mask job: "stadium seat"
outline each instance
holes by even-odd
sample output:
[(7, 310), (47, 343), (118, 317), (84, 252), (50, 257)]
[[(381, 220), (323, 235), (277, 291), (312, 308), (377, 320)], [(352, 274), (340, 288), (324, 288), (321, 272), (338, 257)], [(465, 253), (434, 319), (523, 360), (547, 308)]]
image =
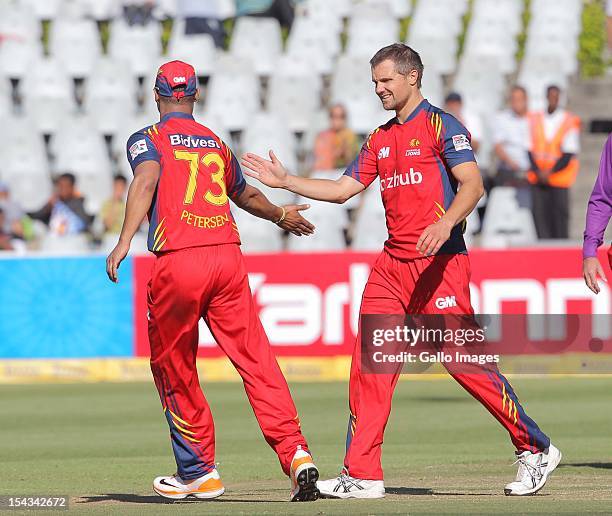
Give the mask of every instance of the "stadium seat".
[(343, 55), (338, 60), (331, 87), (331, 101), (343, 103), (347, 107), (349, 127), (359, 134), (368, 134), (377, 127), (392, 118), (393, 114), (385, 111), (382, 107), (380, 100), (375, 93), (375, 89), (371, 81), (371, 71), (367, 61), (361, 58)]
[[(441, 76), (433, 69), (426, 70), (424, 72), (422, 79), (422, 88), (421, 90), (424, 97), (427, 98), (430, 103), (436, 106), (442, 106), (444, 99), (444, 88)], [(392, 111), (389, 115), (393, 115)]]
[(94, 214), (98, 211), (103, 201), (109, 197), (111, 189), (112, 168), (104, 138), (95, 128), (91, 121), (85, 117), (76, 117), (67, 121), (52, 139), (52, 147), (55, 158), (54, 169), (57, 173), (72, 172), (77, 178), (77, 189), (86, 197), (86, 208)]
[(67, 73), (71, 76), (81, 78), (88, 77), (94, 68), (97, 60), (101, 55), (102, 49), (100, 35), (95, 22), (91, 20), (66, 18), (59, 18), (51, 26), (49, 39), (50, 55), (56, 58)]
[(426, 2), (421, 2), (417, 3), (410, 25), (409, 32), (409, 37), (441, 37), (440, 26), (444, 27), (443, 34), (450, 38), (457, 38), (462, 30), (462, 18), (467, 8), (467, 2), (458, 2), (446, 1)]
[(90, 248), (89, 241), (87, 235), (83, 234), (58, 236), (50, 234), (44, 236), (41, 242), (41, 251), (48, 254), (58, 254), (62, 255), (67, 254), (82, 254), (88, 252)]
[(289, 170), (295, 173), (298, 172), (297, 167), (296, 149), (295, 140), (284, 120), (279, 115), (268, 112), (259, 112), (252, 116), (242, 138), (242, 150), (246, 152), (252, 152), (267, 157), (268, 150), (272, 149), (278, 157)]
[(512, 245), (527, 245), (535, 242), (537, 237), (531, 211), (528, 205), (528, 191), (511, 187), (497, 187), (491, 190), (485, 216), (482, 225), (482, 231), (481, 246), (486, 247), (502, 247)]
[(199, 76), (210, 76), (214, 74), (215, 70), (217, 51), (211, 34), (201, 34), (185, 35), (185, 25), (184, 20), (177, 19), (174, 24), (167, 52), (167, 61), (174, 60), (181, 60), (187, 62), (193, 66)]
[(306, 0), (304, 7), (308, 15), (319, 15), (337, 19), (350, 16), (353, 6), (353, 0), (334, 0), (331, 2), (328, 0)]
[(3, 39), (0, 45), (0, 77), (21, 78), (26, 72), (30, 70), (32, 61), (42, 56), (42, 47), (40, 42), (42, 26), (32, 13), (27, 4), (4, 3), (0, 2), (0, 33)]
[(353, 57), (357, 57), (365, 59), (369, 59), (381, 48), (397, 41), (399, 33), (399, 22), (390, 13), (387, 9), (381, 9), (371, 5), (360, 5), (353, 10), (349, 24), (346, 54)]
[(88, 80), (85, 98), (85, 109), (101, 133), (111, 135), (121, 132), (126, 119), (136, 112), (136, 100), (133, 92), (137, 90), (138, 83), (130, 73), (129, 64), (125, 61), (116, 60), (110, 57), (104, 57), (97, 62), (95, 70)]
[(232, 36), (230, 51), (232, 55), (251, 61), (258, 75), (267, 76), (272, 73), (282, 49), (281, 29), (278, 20), (271, 18), (240, 17), (237, 21)]
[(270, 79), (268, 90), (268, 99), (267, 104), (270, 111), (284, 118), (290, 130), (296, 132), (304, 132), (311, 122), (312, 114), (317, 111), (320, 105), (320, 81), (318, 77), (310, 72), (306, 62), (300, 62), (296, 63), (293, 59), (284, 57), (280, 60), (276, 72)]
[(319, 23), (317, 19), (301, 17), (295, 21), (288, 39), (287, 45), (286, 60), (294, 59), (309, 62), (309, 70), (313, 70), (320, 74), (331, 74), (333, 70), (334, 64), (333, 60), (341, 51), (339, 31), (325, 23)]
[(74, 84), (66, 74), (62, 66), (57, 60), (50, 58), (45, 58), (34, 62), (24, 77), (25, 84), (31, 84), (37, 86), (23, 89), (25, 113), (34, 120), (39, 130), (44, 133), (54, 133), (63, 123), (64, 119), (75, 111), (76, 107), (74, 103)]
[(287, 249), (291, 251), (337, 251), (344, 250), (346, 246), (344, 230), (348, 227), (348, 216), (346, 210), (335, 204), (310, 200), (299, 196), (295, 204), (309, 204), (310, 208), (301, 214), (315, 226), (315, 231), (313, 235), (298, 237), (290, 234), (287, 243)]
[(363, 3), (367, 5), (372, 5), (375, 7), (383, 7), (389, 10), (390, 13), (396, 18), (404, 18), (410, 16), (412, 9), (412, 2), (405, 0), (363, 0)]
[(127, 59), (133, 74), (139, 77), (144, 77), (149, 75), (151, 71), (157, 64), (161, 55), (161, 29), (159, 25), (155, 23), (150, 23), (145, 26), (130, 26), (120, 18), (111, 25), (108, 47), (109, 54), (117, 59)]
[(380, 193), (380, 182), (376, 180), (359, 196), (360, 200), (360, 206), (357, 213), (356, 219), (351, 231), (352, 239), (351, 248), (355, 250), (364, 251), (380, 251), (384, 243), (388, 237), (388, 233), (386, 225), (385, 212)]
[(431, 34), (411, 34), (406, 43), (412, 48), (418, 52), (426, 68), (428, 74), (431, 69), (435, 71), (439, 74), (448, 75), (455, 72), (457, 64), (458, 41), (456, 37), (446, 34), (440, 34), (436, 32)]
[(2, 122), (12, 129), (4, 132), (0, 147), (0, 177), (9, 184), (13, 197), (18, 200), (27, 210), (34, 210), (40, 208), (51, 195), (51, 183), (49, 173), (49, 168), (43, 139), (31, 120), (23, 117), (5, 117)]
[(260, 107), (259, 88), (259, 83), (248, 61), (228, 56), (222, 56), (217, 63), (217, 71), (211, 79), (205, 92), (205, 111), (219, 119), (224, 126), (230, 131), (240, 131), (246, 128), (250, 121), (252, 114)]
[(12, 90), (11, 86), (9, 82), (6, 78), (0, 76), (0, 116), (4, 118), (12, 114), (13, 109), (12, 96)]
[(246, 253), (269, 252), (277, 252), (283, 250), (283, 241), (282, 237), (283, 231), (277, 226), (271, 222), (253, 216), (237, 207), (233, 207), (232, 210), (240, 235), (242, 251)]
[(461, 60), (454, 84), (453, 89), (462, 93), (466, 107), (478, 113), (483, 116), (487, 116), (499, 109), (502, 103), (506, 82), (501, 71), (498, 67), (498, 59), (491, 56), (464, 56)]
[(39, 20), (52, 20), (56, 18), (59, 12), (61, 7), (65, 0), (46, 0), (42, 1), (38, 0), (21, 0), (22, 5)]

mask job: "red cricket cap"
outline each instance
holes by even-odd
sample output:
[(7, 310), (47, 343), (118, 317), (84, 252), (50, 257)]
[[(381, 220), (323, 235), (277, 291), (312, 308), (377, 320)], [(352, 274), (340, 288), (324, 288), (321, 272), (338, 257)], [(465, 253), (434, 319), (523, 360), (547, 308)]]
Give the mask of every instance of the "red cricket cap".
[[(155, 86), (156, 89), (161, 96), (169, 97), (173, 96), (179, 99), (185, 96), (190, 96), (195, 95), (197, 88), (197, 78), (193, 66), (181, 61), (176, 60), (163, 64), (158, 71)], [(174, 88), (185, 87), (184, 91), (179, 91)]]

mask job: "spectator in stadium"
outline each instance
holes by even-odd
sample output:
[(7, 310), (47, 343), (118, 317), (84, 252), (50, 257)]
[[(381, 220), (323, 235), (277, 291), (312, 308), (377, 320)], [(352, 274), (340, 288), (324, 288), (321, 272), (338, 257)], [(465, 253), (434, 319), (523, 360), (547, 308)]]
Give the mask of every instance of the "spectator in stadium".
[(243, 15), (274, 18), (278, 20), (281, 26), (290, 30), (294, 19), (295, 3), (300, 0), (236, 0), (236, 6), (237, 16), (243, 16)]
[(122, 6), (123, 16), (129, 26), (138, 25), (144, 26), (155, 20), (154, 15), (154, 10), (156, 6), (156, 0), (125, 0)]
[(547, 87), (547, 109), (542, 112), (529, 113), (530, 141), (530, 150), (529, 154), (530, 168), (527, 178), (531, 185), (532, 203), (532, 210), (538, 238), (543, 239), (567, 239), (569, 235), (569, 189), (575, 181), (579, 166), (577, 155), (580, 150), (579, 134), (580, 128), (580, 119), (575, 115), (563, 109), (560, 105), (561, 89), (554, 85)]
[(523, 87), (516, 85), (511, 89), (509, 101), (509, 108), (497, 114), (493, 126), (493, 135), (494, 151), (498, 161), (497, 174), (494, 178), (494, 185), (499, 186), (518, 186), (524, 183), (526, 173), (529, 168), (528, 150), (529, 146), (529, 130), (527, 114), (527, 92)]
[(39, 210), (28, 214), (33, 220), (39, 220), (46, 224), (49, 228), (50, 233), (58, 236), (78, 234), (87, 231), (92, 223), (93, 217), (86, 213), (84, 206), (84, 198), (80, 195), (76, 189), (76, 179), (74, 175), (70, 173), (64, 173), (57, 178), (55, 182), (55, 192), (45, 205)]
[(14, 237), (24, 239), (24, 221), (25, 213), (22, 207), (15, 201), (10, 198), (10, 193), (8, 185), (6, 183), (0, 182), (0, 208), (3, 212), (3, 222), (0, 226), (0, 230), (5, 234), (12, 234)]
[[(583, 276), (588, 287), (597, 295), (600, 291), (598, 277), (605, 281), (605, 275), (602, 267), (597, 257), (597, 249), (602, 245), (604, 233), (612, 215), (612, 135), (610, 135), (605, 143), (600, 162), (599, 173), (589, 200), (586, 218), (586, 227), (584, 233), (583, 256)], [(608, 263), (612, 270), (612, 245), (608, 249)]]
[(114, 176), (112, 197), (104, 202), (99, 215), (103, 225), (104, 233), (117, 234), (121, 232), (122, 225), (125, 213), (127, 188), (127, 180), (123, 175), (119, 174)]
[(221, 15), (219, 9), (218, 2), (204, 2), (200, 0), (178, 0), (177, 9), (177, 17), (185, 19), (185, 35), (207, 34), (211, 35), (217, 48), (223, 48), (226, 37), (226, 32), (222, 22)]
[(0, 207), (0, 251), (11, 251), (15, 249), (12, 244), (12, 240), (14, 237), (10, 232), (5, 229), (7, 225), (6, 222), (6, 218), (4, 210)]
[(451, 114), (467, 128), (471, 136), (471, 146), (475, 153), (477, 153), (479, 148), (483, 133), (482, 122), (480, 118), (477, 114), (471, 112), (464, 107), (461, 95), (456, 92), (450, 92), (445, 99), (444, 110)]
[(314, 160), (313, 170), (330, 170), (338, 168), (344, 168), (350, 164), (357, 154), (360, 146), (357, 135), (352, 130), (347, 127), (347, 112), (344, 106), (338, 103), (330, 107), (329, 112), (329, 116), (330, 124), (329, 128), (319, 133), (315, 140), (313, 156)]

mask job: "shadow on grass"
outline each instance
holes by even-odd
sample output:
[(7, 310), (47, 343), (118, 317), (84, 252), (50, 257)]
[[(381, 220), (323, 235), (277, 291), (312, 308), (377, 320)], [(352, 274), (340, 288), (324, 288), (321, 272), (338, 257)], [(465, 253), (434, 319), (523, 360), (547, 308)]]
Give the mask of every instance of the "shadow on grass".
[(559, 468), (570, 467), (587, 467), (599, 469), (612, 469), (612, 462), (586, 462), (584, 463), (562, 463), (558, 466)]
[(419, 496), (498, 496), (498, 494), (492, 493), (457, 492), (444, 492), (436, 491), (430, 488), (420, 488), (398, 487), (389, 487), (385, 489), (386, 494), (396, 495)]
[(128, 494), (112, 493), (108, 494), (82, 497), (78, 500), (77, 504), (107, 502), (115, 502), (141, 504), (187, 504), (210, 503), (267, 503), (286, 503), (286, 501), (278, 500), (268, 500), (262, 499), (258, 500), (248, 499), (236, 499), (228, 497), (222, 497), (208, 500), (202, 499), (188, 498), (180, 500), (174, 500), (168, 499), (155, 495), (144, 495)]

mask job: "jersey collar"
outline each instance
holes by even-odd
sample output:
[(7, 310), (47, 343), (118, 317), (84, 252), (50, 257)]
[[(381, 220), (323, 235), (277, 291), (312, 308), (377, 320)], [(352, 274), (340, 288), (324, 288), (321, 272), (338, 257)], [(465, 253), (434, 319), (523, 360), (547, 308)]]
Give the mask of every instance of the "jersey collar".
[[(427, 100), (428, 99), (423, 99), (421, 102), (413, 111), (405, 121), (404, 124), (411, 121), (412, 120), (423, 110), (427, 110), (429, 108), (430, 104)], [(401, 123), (397, 117), (396, 116), (397, 123)]]
[(178, 118), (189, 119), (194, 120), (194, 119), (193, 115), (187, 113), (179, 112), (170, 112), (161, 117), (161, 122), (164, 122), (171, 118)]

